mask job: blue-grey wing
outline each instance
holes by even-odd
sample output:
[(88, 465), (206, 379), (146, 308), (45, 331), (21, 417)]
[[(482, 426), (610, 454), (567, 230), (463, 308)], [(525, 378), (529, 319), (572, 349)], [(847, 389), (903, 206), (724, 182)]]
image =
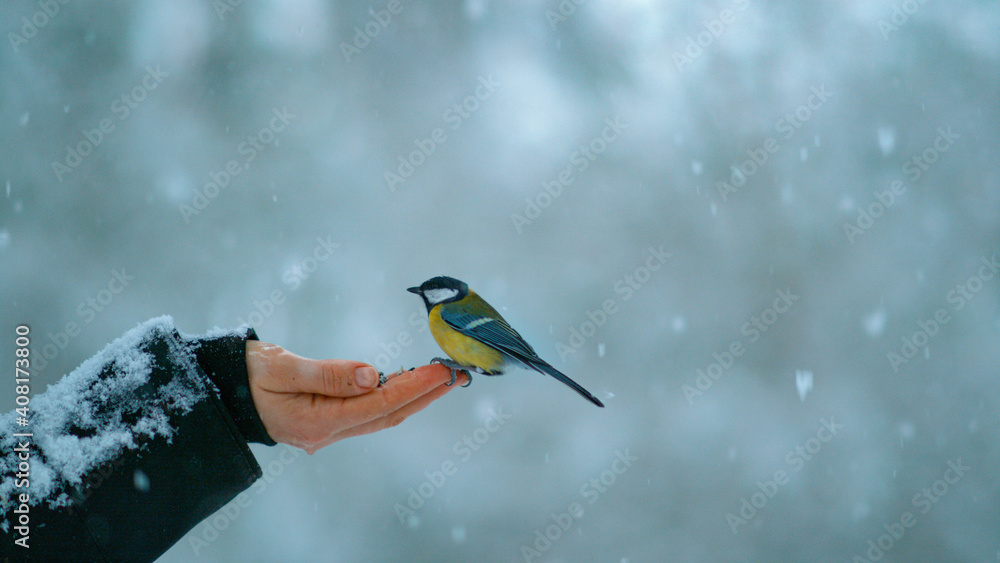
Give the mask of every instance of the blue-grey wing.
[(478, 340), (510, 356), (514, 359), (527, 364), (538, 359), (536, 352), (502, 317), (492, 317), (464, 312), (455, 312), (444, 306), (441, 311), (441, 317), (446, 323), (457, 331), (465, 335)]

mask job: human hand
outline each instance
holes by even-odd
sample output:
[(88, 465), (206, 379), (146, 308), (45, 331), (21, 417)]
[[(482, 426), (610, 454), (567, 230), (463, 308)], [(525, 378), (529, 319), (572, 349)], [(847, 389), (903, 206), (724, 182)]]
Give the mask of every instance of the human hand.
[[(249, 384), (253, 401), (267, 432), (275, 441), (299, 447), (310, 454), (336, 441), (393, 427), (455, 388), (443, 385), (452, 379), (450, 370), (440, 365), (422, 366), (411, 371), (388, 375), (389, 382), (378, 387), (378, 372), (366, 363), (348, 360), (316, 360), (301, 357), (276, 345), (249, 340), (245, 343)], [(463, 372), (458, 379), (469, 377)]]

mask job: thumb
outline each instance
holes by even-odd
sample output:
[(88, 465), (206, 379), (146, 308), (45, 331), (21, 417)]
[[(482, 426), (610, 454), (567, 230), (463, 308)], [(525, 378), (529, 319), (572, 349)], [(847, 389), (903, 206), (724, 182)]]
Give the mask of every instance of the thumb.
[(300, 391), (334, 397), (351, 397), (366, 393), (377, 387), (379, 383), (379, 373), (375, 368), (365, 363), (351, 360), (333, 360), (307, 360), (313, 367), (313, 372), (302, 379), (303, 387)]
[(375, 368), (365, 363), (351, 360), (315, 360), (301, 357), (278, 346), (254, 341), (247, 341), (248, 368), (254, 363), (254, 370), (263, 375), (259, 380), (261, 386), (270, 391), (280, 393), (309, 393), (335, 397), (351, 397), (366, 393), (378, 386), (379, 376)]

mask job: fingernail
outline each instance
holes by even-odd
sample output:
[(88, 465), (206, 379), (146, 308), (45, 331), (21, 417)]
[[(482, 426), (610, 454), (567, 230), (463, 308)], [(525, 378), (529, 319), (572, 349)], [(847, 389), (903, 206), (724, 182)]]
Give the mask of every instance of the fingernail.
[(378, 382), (378, 374), (374, 367), (364, 366), (356, 368), (355, 373), (356, 383), (362, 387), (375, 387)]

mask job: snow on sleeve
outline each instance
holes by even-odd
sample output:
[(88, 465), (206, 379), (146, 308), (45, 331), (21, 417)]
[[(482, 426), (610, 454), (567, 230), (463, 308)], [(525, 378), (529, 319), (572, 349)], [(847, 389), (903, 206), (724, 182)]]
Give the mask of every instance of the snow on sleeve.
[[(170, 414), (185, 414), (209, 395), (206, 386), (195, 375), (198, 370), (194, 355), (187, 345), (176, 336), (173, 319), (167, 315), (142, 323), (111, 343), (31, 401), (30, 426), (33, 435), (30, 483), (31, 505), (46, 501), (54, 508), (68, 504), (67, 486), (80, 486), (87, 474), (119, 456), (125, 448), (134, 449), (149, 438), (164, 437), (170, 440), (174, 430), (170, 424)], [(18, 459), (13, 450), (19, 440), (11, 435), (24, 430), (15, 428), (15, 412), (0, 414), (0, 498), (5, 505), (15, 490), (14, 481)], [(157, 360), (148, 347), (157, 340), (168, 343), (171, 363), (181, 367), (169, 382), (152, 391), (147, 388)], [(3, 506), (5, 514), (10, 506)]]
[(215, 326), (204, 333), (199, 335), (186, 334), (181, 331), (181, 335), (186, 338), (198, 337), (203, 338), (216, 338), (234, 336), (241, 337), (246, 334), (248, 330), (252, 328), (249, 324), (245, 323), (235, 328), (222, 328)]

